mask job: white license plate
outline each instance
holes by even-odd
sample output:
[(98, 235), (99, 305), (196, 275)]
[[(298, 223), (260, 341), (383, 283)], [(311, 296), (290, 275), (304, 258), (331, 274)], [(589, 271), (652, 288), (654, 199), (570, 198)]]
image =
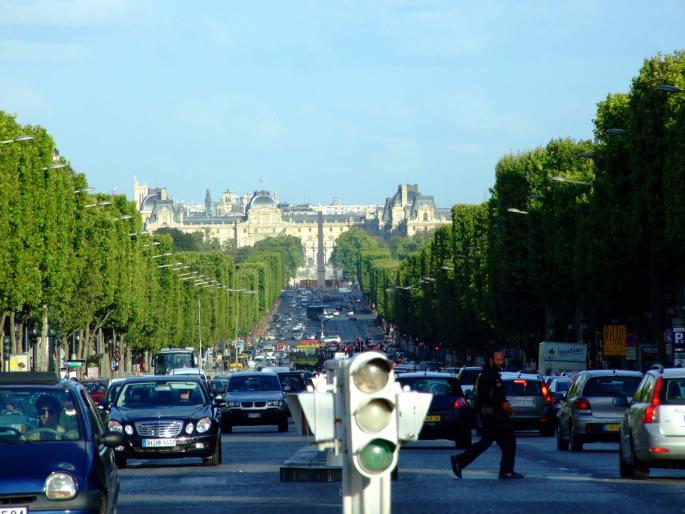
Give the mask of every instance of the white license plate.
[(0, 514), (27, 514), (28, 512), (28, 508), (26, 507), (13, 507), (9, 506), (11, 507), (0, 507)]
[(259, 413), (248, 413), (247, 416), (249, 418), (258, 418), (262, 415)]
[(535, 407), (535, 400), (533, 399), (522, 398), (516, 399), (518, 398), (512, 398), (510, 402), (512, 408), (513, 407)]
[(154, 447), (174, 447), (176, 444), (176, 439), (143, 439), (142, 446), (147, 448)]

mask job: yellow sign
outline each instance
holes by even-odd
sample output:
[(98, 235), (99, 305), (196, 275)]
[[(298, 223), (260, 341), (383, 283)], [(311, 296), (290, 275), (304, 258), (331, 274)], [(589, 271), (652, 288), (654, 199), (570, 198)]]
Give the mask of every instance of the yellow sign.
[(22, 372), (26, 372), (30, 371), (29, 366), (29, 353), (20, 353), (18, 354), (12, 354), (10, 357), (10, 371), (13, 372), (19, 371)]
[(626, 325), (604, 325), (604, 357), (616, 356), (623, 357), (626, 353), (626, 340), (627, 332)]

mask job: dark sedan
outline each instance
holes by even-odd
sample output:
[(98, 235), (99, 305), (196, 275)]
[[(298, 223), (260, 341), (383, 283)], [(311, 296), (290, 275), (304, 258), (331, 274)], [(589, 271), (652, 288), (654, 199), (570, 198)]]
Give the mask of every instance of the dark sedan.
[(224, 404), (223, 399), (212, 400), (201, 379), (193, 376), (146, 376), (127, 379), (110, 408), (108, 429), (124, 434), (127, 444), (117, 448), (115, 460), (120, 467), (125, 467), (129, 458), (151, 459), (189, 457), (202, 457), (205, 465), (215, 466), (221, 463), (220, 407)]
[(25, 373), (0, 373), (0, 511), (19, 514), (38, 513), (110, 513), (116, 511), (119, 484), (118, 473), (114, 462), (112, 447), (123, 444), (121, 434), (106, 432), (84, 387), (73, 380), (62, 380), (47, 373)]
[(457, 447), (464, 448), (471, 446), (472, 438), (471, 428), (473, 423), (473, 411), (467, 402), (459, 382), (452, 374), (433, 372), (419, 372), (398, 374), (397, 379), (403, 387), (407, 386), (414, 391), (434, 394), (420, 434), (418, 439), (446, 439), (454, 441)]
[(288, 432), (288, 410), (281, 384), (277, 374), (272, 372), (245, 372), (231, 375), (226, 396), (226, 404), (222, 417), (224, 432), (231, 432), (234, 426), (277, 425), (279, 432)]

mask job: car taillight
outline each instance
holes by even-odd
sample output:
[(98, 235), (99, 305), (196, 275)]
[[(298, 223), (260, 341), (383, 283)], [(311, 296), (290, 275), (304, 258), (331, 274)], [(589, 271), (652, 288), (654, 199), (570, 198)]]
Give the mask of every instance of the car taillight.
[(468, 404), (465, 399), (460, 397), (455, 400), (453, 407), (454, 409), (458, 409), (466, 407), (468, 407)]
[(650, 404), (645, 410), (643, 414), (643, 423), (648, 424), (655, 423), (659, 423), (659, 419), (660, 394), (662, 385), (663, 377), (660, 375), (657, 379)]
[(589, 401), (581, 398), (582, 399), (578, 399), (574, 402), (574, 406), (576, 410), (588, 411), (591, 410), (591, 406)]
[(550, 395), (549, 394), (549, 390), (546, 385), (542, 384), (541, 388), (545, 403), (550, 404), (552, 403), (552, 399)]

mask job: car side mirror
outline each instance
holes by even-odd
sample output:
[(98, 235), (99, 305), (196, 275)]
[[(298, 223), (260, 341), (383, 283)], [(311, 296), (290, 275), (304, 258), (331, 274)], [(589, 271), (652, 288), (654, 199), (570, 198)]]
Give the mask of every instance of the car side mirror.
[(110, 448), (114, 448), (118, 446), (123, 446), (127, 444), (127, 442), (123, 434), (119, 432), (111, 431), (107, 431), (100, 435), (96, 435), (96, 441)]
[(292, 390), (291, 386), (287, 385), (283, 386), (283, 391), (286, 392), (287, 392)]
[(612, 404), (617, 407), (624, 407), (624, 408), (628, 406), (628, 401), (626, 397), (624, 396), (618, 396), (613, 398)]

